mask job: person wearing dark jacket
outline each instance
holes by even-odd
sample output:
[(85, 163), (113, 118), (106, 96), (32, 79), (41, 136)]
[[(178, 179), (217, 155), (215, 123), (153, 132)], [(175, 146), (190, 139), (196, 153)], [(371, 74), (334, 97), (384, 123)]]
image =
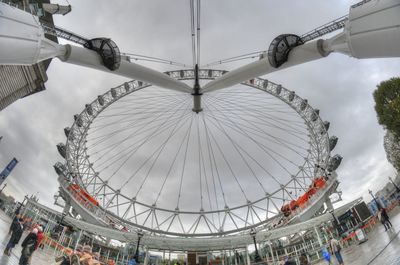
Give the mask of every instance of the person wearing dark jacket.
[(392, 227), (392, 223), (390, 222), (389, 217), (385, 208), (382, 208), (381, 212), (382, 218), (383, 219), (385, 223), (385, 228), (387, 225), (387, 229), (390, 229)]
[(16, 220), (11, 227), (11, 232), (12, 234), (10, 239), (4, 251), (4, 254), (10, 256), (12, 248), (14, 248), (19, 242), (22, 236), (23, 230), (23, 226), (22, 224), (23, 220), (24, 219), (20, 218)]
[(31, 233), (28, 234), (24, 240), (21, 245), (23, 247), (21, 252), (21, 256), (19, 260), (19, 265), (28, 265), (29, 259), (30, 257), (33, 253), (36, 247), (38, 241), (38, 237), (37, 232), (38, 234), (38, 229), (34, 228)]
[(9, 234), (10, 236), (12, 232), (14, 227), (17, 223), (18, 221), (21, 217), (18, 213), (13, 219), (9, 229)]

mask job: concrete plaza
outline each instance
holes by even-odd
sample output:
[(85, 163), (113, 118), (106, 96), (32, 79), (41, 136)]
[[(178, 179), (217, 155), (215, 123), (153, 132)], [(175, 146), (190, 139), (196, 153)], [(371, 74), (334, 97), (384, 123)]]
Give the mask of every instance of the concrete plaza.
[[(400, 226), (400, 209), (398, 205), (389, 215), (391, 216), (391, 223), (393, 224), (393, 228), (385, 232), (384, 226), (379, 223), (367, 236), (369, 241), (359, 245), (356, 244), (342, 250), (342, 254), (344, 259), (344, 264), (347, 265), (400, 265), (400, 240), (399, 236)], [(328, 264), (326, 261), (317, 263), (319, 265)], [(337, 264), (336, 259), (333, 257), (333, 264)]]

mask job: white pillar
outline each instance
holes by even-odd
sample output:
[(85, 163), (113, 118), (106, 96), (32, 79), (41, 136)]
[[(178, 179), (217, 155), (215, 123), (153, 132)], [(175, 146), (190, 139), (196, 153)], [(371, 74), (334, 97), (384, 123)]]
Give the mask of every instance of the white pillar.
[(323, 244), (321, 238), (317, 227), (315, 225), (314, 229), (317, 236), (318, 242), (320, 247), (322, 247)]
[(248, 248), (247, 244), (246, 247), (246, 255), (247, 265), (250, 265), (251, 264)]
[(77, 240), (74, 247), (74, 251), (76, 251), (76, 249), (80, 241), (82, 234), (82, 230), (80, 230), (79, 233)]
[(163, 250), (163, 265), (165, 265), (165, 250)]
[[(275, 260), (273, 251), (272, 246), (272, 241), (270, 245), (269, 243), (270, 251), (271, 251), (272, 263), (273, 265), (275, 262)], [(285, 250), (286, 252), (286, 249)]]
[(234, 249), (233, 251), (234, 255), (234, 261), (235, 263), (233, 264), (238, 265), (237, 258), (236, 252), (237, 253)]
[(149, 251), (146, 247), (145, 257), (144, 261), (144, 265), (148, 265), (149, 259)]

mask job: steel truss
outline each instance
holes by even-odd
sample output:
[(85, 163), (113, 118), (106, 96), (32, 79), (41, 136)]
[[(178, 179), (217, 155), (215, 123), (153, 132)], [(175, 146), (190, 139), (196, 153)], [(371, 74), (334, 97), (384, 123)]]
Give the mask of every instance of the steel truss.
[[(222, 237), (206, 238), (186, 238), (168, 237), (145, 234), (140, 240), (147, 249), (154, 250), (194, 251), (205, 251), (228, 250), (245, 248), (253, 242), (250, 234), (246, 234)], [(263, 243), (284, 237), (288, 237), (297, 233), (313, 229), (328, 221), (332, 220), (332, 215), (328, 212), (307, 221), (270, 230), (259, 231), (256, 236), (256, 242)], [(95, 235), (99, 235), (110, 239), (114, 239), (123, 242), (137, 242), (138, 236), (136, 232), (125, 232), (102, 226), (96, 225), (67, 216), (63, 220), (79, 229), (86, 231)], [(52, 216), (62, 217), (62, 213), (54, 210), (38, 203), (32, 200), (27, 201), (26, 209), (37, 214), (39, 216), (44, 216), (51, 220)], [(335, 210), (335, 215), (339, 216), (345, 213), (352, 207), (362, 201), (362, 197), (342, 206)]]

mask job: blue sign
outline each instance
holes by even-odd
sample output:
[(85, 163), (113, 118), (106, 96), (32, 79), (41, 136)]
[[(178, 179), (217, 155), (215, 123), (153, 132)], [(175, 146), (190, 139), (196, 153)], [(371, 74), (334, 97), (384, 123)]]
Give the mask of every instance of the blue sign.
[(135, 259), (132, 259), (128, 261), (128, 265), (136, 265), (137, 264)]
[(14, 157), (0, 174), (0, 186), (2, 183), (8, 176), (17, 164), (18, 162), (19, 161), (15, 158)]

